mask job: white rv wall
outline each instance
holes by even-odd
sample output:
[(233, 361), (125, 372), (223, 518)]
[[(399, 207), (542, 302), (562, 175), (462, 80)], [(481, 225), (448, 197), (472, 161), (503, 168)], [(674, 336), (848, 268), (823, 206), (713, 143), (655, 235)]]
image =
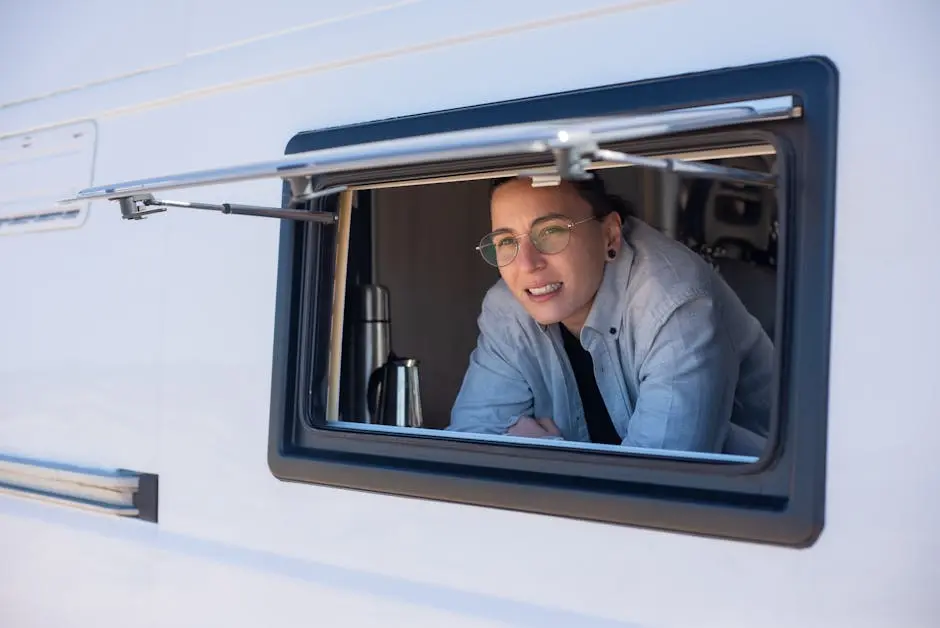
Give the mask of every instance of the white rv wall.
[[(815, 546), (801, 551), (277, 482), (266, 461), (278, 223), (271, 220), (174, 210), (139, 223), (122, 222), (115, 205), (95, 202), (81, 228), (0, 237), (0, 450), (56, 460), (159, 473), (160, 524), (115, 519), (0, 497), (0, 626), (354, 625), (449, 626), (932, 626), (940, 617), (936, 585), (940, 578), (937, 356), (940, 352), (936, 191), (939, 4), (930, 0), (758, 3), (741, 0), (646, 1), (462, 0), (308, 2), (281, 0), (236, 7), (220, 1), (123, 3), (101, 0), (77, 5), (4, 3), (0, 23), (0, 137), (88, 118), (96, 122), (95, 184), (277, 157), (294, 134), (304, 130), (559, 91), (814, 54), (829, 55), (840, 70), (837, 222), (825, 530)], [(180, 192), (181, 200), (279, 204), (280, 185), (265, 181)]]

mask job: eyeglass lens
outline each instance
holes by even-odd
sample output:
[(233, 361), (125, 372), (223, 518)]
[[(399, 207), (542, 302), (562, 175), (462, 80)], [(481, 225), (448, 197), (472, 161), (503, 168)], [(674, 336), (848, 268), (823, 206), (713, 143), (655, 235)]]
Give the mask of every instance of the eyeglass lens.
[[(560, 252), (567, 246), (570, 236), (570, 222), (561, 218), (554, 218), (541, 222), (534, 226), (528, 236), (537, 250), (544, 254), (552, 254)], [(520, 246), (519, 237), (511, 233), (498, 232), (489, 234), (482, 239), (480, 245), (480, 252), (486, 262), (495, 266), (503, 266), (513, 261), (517, 254)]]

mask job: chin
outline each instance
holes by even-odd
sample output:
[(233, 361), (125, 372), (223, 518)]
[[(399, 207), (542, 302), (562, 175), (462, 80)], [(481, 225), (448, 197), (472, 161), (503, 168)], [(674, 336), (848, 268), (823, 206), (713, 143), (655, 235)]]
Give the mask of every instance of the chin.
[(542, 325), (550, 325), (558, 323), (565, 319), (568, 315), (564, 312), (559, 311), (559, 309), (554, 307), (548, 308), (532, 307), (528, 307), (527, 310), (531, 317), (537, 322)]

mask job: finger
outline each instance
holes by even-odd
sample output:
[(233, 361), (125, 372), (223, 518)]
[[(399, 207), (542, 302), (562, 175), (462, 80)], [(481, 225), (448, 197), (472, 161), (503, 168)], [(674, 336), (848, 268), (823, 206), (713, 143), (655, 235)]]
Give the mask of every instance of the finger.
[(554, 436), (560, 436), (561, 434), (560, 430), (551, 418), (539, 418), (535, 420), (540, 427), (544, 430), (550, 434)]
[(545, 431), (535, 420), (529, 417), (522, 417), (506, 432), (510, 435), (517, 436), (526, 436), (528, 437), (544, 435)]

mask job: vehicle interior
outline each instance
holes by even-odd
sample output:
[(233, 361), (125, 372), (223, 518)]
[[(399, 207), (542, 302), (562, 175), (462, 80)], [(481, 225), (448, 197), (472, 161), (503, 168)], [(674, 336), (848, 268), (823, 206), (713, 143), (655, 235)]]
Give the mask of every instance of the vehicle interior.
[[(358, 192), (350, 229), (339, 419), (346, 422), (383, 422), (373, 416), (376, 399), (370, 397), (369, 374), (388, 352), (413, 361), (420, 383), (420, 405), (424, 428), (441, 429), (448, 425), (450, 413), (478, 335), (477, 319), (486, 290), (500, 278), (497, 269), (485, 263), (474, 248), (491, 227), (488, 202), (491, 179), (486, 177), (429, 184), (398, 185)], [(778, 211), (774, 189), (685, 176), (644, 167), (618, 166), (595, 169), (610, 191), (631, 203), (638, 218), (678, 240), (709, 261), (725, 279), (773, 339), (777, 297), (777, 265)], [(774, 169), (775, 157), (773, 146), (759, 145), (704, 153), (696, 158), (710, 163), (766, 172)], [(362, 356), (376, 351), (375, 338), (387, 333), (387, 340), (379, 343), (382, 355)], [(379, 322), (385, 330), (364, 329)]]

